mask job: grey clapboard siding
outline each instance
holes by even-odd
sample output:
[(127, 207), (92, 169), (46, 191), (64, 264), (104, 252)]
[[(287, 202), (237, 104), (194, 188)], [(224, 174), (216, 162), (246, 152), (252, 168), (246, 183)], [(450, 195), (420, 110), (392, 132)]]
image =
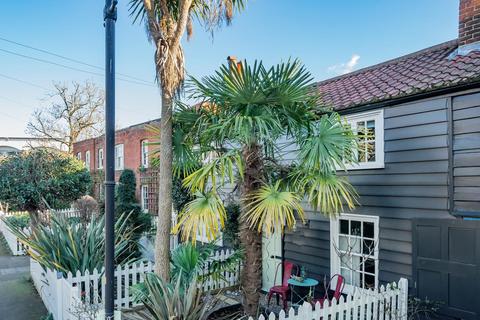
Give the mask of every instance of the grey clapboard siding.
[(480, 94), (472, 94), (455, 97), (452, 100), (453, 138), (453, 181), (454, 187), (453, 203), (454, 211), (460, 214), (465, 211), (470, 213), (475, 212), (480, 213), (480, 194), (479, 190), (480, 184)]
[[(412, 241), (411, 218), (451, 218), (448, 207), (448, 143), (447, 98), (440, 98), (384, 108), (385, 168), (368, 170), (353, 170), (347, 173), (350, 181), (355, 187), (360, 196), (360, 205), (352, 212), (360, 214), (380, 216), (379, 253), (379, 278), (381, 282), (397, 281), (401, 277), (412, 278)], [(315, 274), (325, 272), (329, 273), (330, 267), (329, 220), (318, 216), (309, 215), (309, 225), (300, 227), (294, 232), (285, 233), (284, 242), (284, 254), (286, 259), (314, 268), (308, 272)], [(471, 161), (460, 158), (456, 161)], [(318, 252), (315, 257), (310, 254)]]

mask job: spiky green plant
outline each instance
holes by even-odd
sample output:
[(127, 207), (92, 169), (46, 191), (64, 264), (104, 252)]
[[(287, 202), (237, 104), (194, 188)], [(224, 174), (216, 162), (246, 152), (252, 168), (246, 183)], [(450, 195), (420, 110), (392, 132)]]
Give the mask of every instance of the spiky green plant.
[[(68, 272), (75, 273), (79, 270), (82, 274), (87, 270), (91, 272), (95, 269), (101, 270), (104, 264), (105, 246), (104, 226), (105, 224), (103, 216), (97, 219), (93, 218), (90, 223), (86, 226), (77, 221), (71, 221), (62, 216), (52, 216), (50, 225), (41, 225), (37, 226), (36, 232), (30, 235), (14, 224), (5, 219), (4, 220), (7, 225), (13, 233), (17, 236), (21, 243), (27, 247), (27, 253), (45, 269), (55, 269), (61, 272), (66, 276)], [(127, 227), (128, 213), (118, 218), (115, 224), (115, 255), (117, 264), (121, 264), (131, 260), (131, 258), (123, 254), (128, 247), (133, 230)]]
[(207, 306), (202, 299), (202, 295), (196, 283), (195, 279), (190, 282), (188, 286), (183, 285), (181, 275), (174, 283), (169, 283), (163, 280), (159, 276), (150, 273), (145, 275), (145, 281), (139, 286), (134, 287), (135, 299), (141, 302), (145, 307), (146, 311), (139, 311), (138, 314), (142, 319), (153, 320), (198, 320), (203, 319), (207, 311)]

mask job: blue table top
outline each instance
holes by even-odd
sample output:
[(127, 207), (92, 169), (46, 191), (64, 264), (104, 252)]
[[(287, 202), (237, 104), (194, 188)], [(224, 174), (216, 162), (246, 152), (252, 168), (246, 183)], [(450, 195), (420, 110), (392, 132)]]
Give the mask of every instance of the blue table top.
[(288, 280), (288, 284), (295, 286), (304, 287), (312, 287), (318, 285), (319, 282), (317, 280), (310, 278), (306, 278), (302, 281), (304, 282), (300, 282), (291, 278), (291, 279)]

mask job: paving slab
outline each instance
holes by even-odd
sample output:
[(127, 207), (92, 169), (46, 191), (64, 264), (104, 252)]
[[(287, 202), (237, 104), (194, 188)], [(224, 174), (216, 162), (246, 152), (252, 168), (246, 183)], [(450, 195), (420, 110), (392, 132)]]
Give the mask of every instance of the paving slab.
[(30, 279), (29, 264), (29, 258), (25, 256), (10, 256), (8, 250), (3, 246), (5, 245), (0, 239), (0, 319), (5, 320), (38, 320), (47, 315), (47, 311), (41, 299), (37, 293)]

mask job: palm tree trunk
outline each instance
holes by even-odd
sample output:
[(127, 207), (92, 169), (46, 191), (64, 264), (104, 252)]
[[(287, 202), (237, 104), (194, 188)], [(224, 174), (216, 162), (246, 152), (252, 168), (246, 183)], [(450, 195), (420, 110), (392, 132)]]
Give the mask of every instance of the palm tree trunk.
[(162, 107), (160, 129), (160, 163), (158, 181), (159, 185), (158, 194), (158, 219), (156, 235), (155, 250), (155, 273), (165, 280), (169, 280), (170, 266), (170, 236), (172, 212), (172, 117), (173, 101), (172, 96), (167, 93), (163, 89), (162, 94)]
[[(258, 310), (261, 286), (262, 282), (262, 235), (256, 230), (250, 229), (244, 218), (240, 220), (240, 239), (242, 246), (245, 251), (245, 261), (242, 272), (241, 279), (241, 288), (243, 292), (243, 306), (245, 313), (249, 316), (255, 316)], [(246, 195), (260, 188), (262, 184), (263, 170), (263, 162), (261, 156), (261, 147), (254, 143), (253, 145), (244, 147), (242, 153), (243, 158), (245, 165), (244, 179), (241, 188), (241, 192), (242, 198)], [(246, 211), (246, 203), (242, 202), (242, 216)]]

